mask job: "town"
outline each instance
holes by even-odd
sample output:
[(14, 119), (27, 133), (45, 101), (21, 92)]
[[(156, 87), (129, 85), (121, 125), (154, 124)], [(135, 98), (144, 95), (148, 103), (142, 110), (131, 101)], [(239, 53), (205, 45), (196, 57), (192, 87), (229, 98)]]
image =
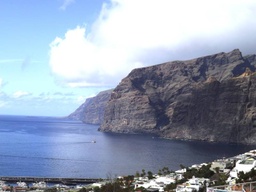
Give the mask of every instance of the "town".
[(89, 192), (102, 192), (100, 191), (109, 192), (128, 192), (132, 191), (137, 192), (167, 192), (171, 191), (182, 192), (227, 192), (231, 191), (246, 192), (256, 191), (256, 150), (253, 150), (233, 157), (218, 159), (209, 163), (196, 164), (189, 167), (180, 164), (180, 169), (175, 171), (171, 171), (166, 167), (162, 168), (157, 174), (154, 174), (150, 171), (146, 172), (145, 170), (138, 172), (134, 175), (114, 177), (110, 176), (106, 179), (99, 179), (95, 182), (87, 184), (66, 185), (62, 183), (55, 184), (51, 184), (45, 181), (41, 181), (29, 184), (23, 181), (20, 181), (13, 185), (8, 184), (5, 179), (0, 181), (0, 191), (13, 191), (17, 192), (20, 191), (24, 192), (29, 191), (55, 192), (60, 191)]

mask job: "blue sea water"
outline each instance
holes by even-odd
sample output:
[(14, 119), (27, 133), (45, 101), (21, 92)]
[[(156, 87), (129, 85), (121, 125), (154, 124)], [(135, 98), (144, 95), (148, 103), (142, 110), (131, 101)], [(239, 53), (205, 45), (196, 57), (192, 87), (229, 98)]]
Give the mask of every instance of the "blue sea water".
[(256, 146), (235, 145), (227, 144), (197, 142), (185, 141), (168, 140), (145, 135), (131, 135), (107, 133), (97, 132), (98, 126), (85, 124), (78, 121), (72, 121), (59, 118), (43, 117), (13, 116), (6, 116), (2, 115), (0, 118), (0, 176), (26, 176), (49, 177), (74, 177), (97, 178), (105, 178), (110, 175), (112, 176), (133, 174), (143, 169), (156, 173), (164, 167), (169, 167), (170, 170), (176, 170), (180, 168), (180, 164), (187, 166), (194, 164), (213, 161), (218, 158), (226, 157), (230, 157), (256, 148)]

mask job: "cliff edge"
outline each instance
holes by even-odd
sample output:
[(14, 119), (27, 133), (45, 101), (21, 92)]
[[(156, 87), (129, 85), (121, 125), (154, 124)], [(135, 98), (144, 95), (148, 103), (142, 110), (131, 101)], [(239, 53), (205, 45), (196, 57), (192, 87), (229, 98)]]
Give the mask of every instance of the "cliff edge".
[(237, 49), (227, 53), (220, 53), (185, 61), (175, 61), (144, 68), (135, 69), (126, 77), (121, 82), (112, 92), (106, 106), (104, 119), (99, 129), (101, 131), (124, 133), (152, 133), (167, 138), (199, 140), (238, 143), (256, 143), (256, 80), (255, 69), (256, 59), (255, 55), (251, 55), (243, 57), (240, 51)]

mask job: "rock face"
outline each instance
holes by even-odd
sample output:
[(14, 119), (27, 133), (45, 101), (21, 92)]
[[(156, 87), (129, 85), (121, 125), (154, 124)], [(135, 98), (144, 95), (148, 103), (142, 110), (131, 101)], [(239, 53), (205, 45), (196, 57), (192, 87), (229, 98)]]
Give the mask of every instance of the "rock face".
[(90, 98), (86, 99), (85, 103), (84, 103), (74, 112), (68, 116), (69, 119), (80, 120), (84, 122), (84, 123), (93, 124), (101, 124), (103, 121), (105, 108), (106, 104), (110, 98), (111, 92), (114, 90), (110, 89), (112, 90), (107, 90), (99, 93), (97, 96)]
[(113, 91), (106, 107), (104, 120), (100, 127), (99, 131), (106, 131), (124, 133), (151, 133), (168, 138), (199, 140), (241, 143), (256, 143), (256, 77), (255, 72), (256, 58), (255, 54), (243, 57), (239, 49), (228, 53), (221, 53), (186, 61), (175, 61), (144, 68), (135, 69), (125, 78), (120, 83)]

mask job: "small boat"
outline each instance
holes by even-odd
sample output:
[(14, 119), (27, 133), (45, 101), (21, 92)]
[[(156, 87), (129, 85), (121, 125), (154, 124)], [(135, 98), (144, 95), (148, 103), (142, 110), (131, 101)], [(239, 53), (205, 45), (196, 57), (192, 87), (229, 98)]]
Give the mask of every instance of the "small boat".
[(92, 143), (96, 143), (95, 139), (94, 141), (93, 139)]

